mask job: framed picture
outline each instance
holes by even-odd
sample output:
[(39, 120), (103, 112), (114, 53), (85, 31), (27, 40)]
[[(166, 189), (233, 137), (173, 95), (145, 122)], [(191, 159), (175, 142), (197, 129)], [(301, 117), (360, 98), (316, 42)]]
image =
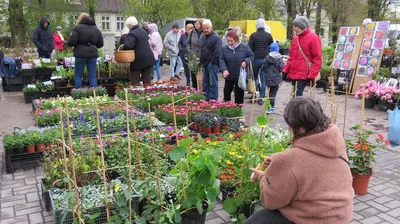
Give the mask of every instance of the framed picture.
[(390, 78), (385, 84), (386, 87), (389, 87), (396, 88), (398, 83), (398, 80), (393, 78)]

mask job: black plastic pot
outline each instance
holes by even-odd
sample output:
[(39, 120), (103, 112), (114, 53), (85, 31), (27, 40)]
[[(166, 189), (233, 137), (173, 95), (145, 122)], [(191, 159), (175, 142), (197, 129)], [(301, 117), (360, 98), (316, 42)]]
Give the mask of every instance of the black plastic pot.
[(381, 101), (379, 101), (379, 110), (385, 112), (388, 110), (394, 110), (395, 106), (395, 104), (391, 104), (387, 102)]
[(195, 211), (191, 212), (185, 213), (181, 215), (182, 219), (181, 224), (204, 224), (206, 220), (206, 211), (203, 212), (203, 214), (199, 214), (196, 209)]
[(15, 149), (7, 149), (6, 147), (5, 152), (7, 156), (10, 155), (14, 155), (15, 153)]
[(365, 108), (374, 108), (374, 107), (376, 103), (375, 99), (365, 99)]
[(20, 147), (20, 148), (13, 149), (15, 150), (14, 153), (15, 154), (20, 154), (25, 153), (25, 148), (24, 147)]
[(240, 213), (244, 214), (245, 217), (248, 218), (252, 215), (254, 214), (255, 209), (255, 205), (254, 203), (252, 204), (244, 204), (239, 207), (236, 212), (238, 214), (242, 214)]

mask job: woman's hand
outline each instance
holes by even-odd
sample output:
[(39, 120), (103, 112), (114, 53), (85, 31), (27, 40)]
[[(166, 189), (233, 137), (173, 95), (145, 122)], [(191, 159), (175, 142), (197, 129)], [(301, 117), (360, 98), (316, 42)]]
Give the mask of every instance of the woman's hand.
[(246, 68), (247, 64), (244, 60), (241, 65), (242, 68)]
[(254, 182), (259, 182), (260, 177), (263, 175), (264, 171), (259, 170), (254, 168), (250, 168), (250, 169), (253, 173), (251, 177), (251, 182), (256, 183)]
[(228, 70), (224, 70), (223, 73), (223, 77), (226, 78), (230, 75), (229, 74)]
[(265, 157), (263, 164), (261, 166), (263, 170), (267, 169), (270, 164), (272, 160), (271, 161), (271, 157), (267, 157), (269, 156)]

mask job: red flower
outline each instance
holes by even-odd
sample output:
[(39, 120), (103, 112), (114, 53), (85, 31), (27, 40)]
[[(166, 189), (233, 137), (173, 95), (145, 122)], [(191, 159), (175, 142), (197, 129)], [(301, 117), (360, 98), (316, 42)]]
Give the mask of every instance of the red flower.
[(217, 140), (220, 141), (224, 141), (224, 138), (220, 137), (218, 137)]
[(360, 144), (358, 143), (355, 145), (354, 146), (355, 149), (359, 149), (360, 148)]
[(241, 133), (237, 133), (235, 136), (235, 138), (242, 138), (242, 134)]
[(385, 140), (385, 143), (386, 145), (390, 145), (390, 141), (389, 140)]
[(363, 150), (367, 151), (369, 148), (367, 145), (363, 145), (362, 147), (362, 151)]
[(377, 135), (379, 139), (384, 140), (384, 136), (381, 134), (379, 134)]

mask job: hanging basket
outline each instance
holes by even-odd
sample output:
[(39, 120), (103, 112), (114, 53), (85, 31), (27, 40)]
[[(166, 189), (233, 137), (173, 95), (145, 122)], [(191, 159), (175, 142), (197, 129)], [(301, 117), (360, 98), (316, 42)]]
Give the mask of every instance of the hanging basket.
[(121, 45), (117, 50), (115, 53), (115, 58), (114, 58), (117, 63), (129, 63), (134, 62), (135, 58), (135, 51), (133, 50), (121, 50), (121, 47), (124, 45)]

